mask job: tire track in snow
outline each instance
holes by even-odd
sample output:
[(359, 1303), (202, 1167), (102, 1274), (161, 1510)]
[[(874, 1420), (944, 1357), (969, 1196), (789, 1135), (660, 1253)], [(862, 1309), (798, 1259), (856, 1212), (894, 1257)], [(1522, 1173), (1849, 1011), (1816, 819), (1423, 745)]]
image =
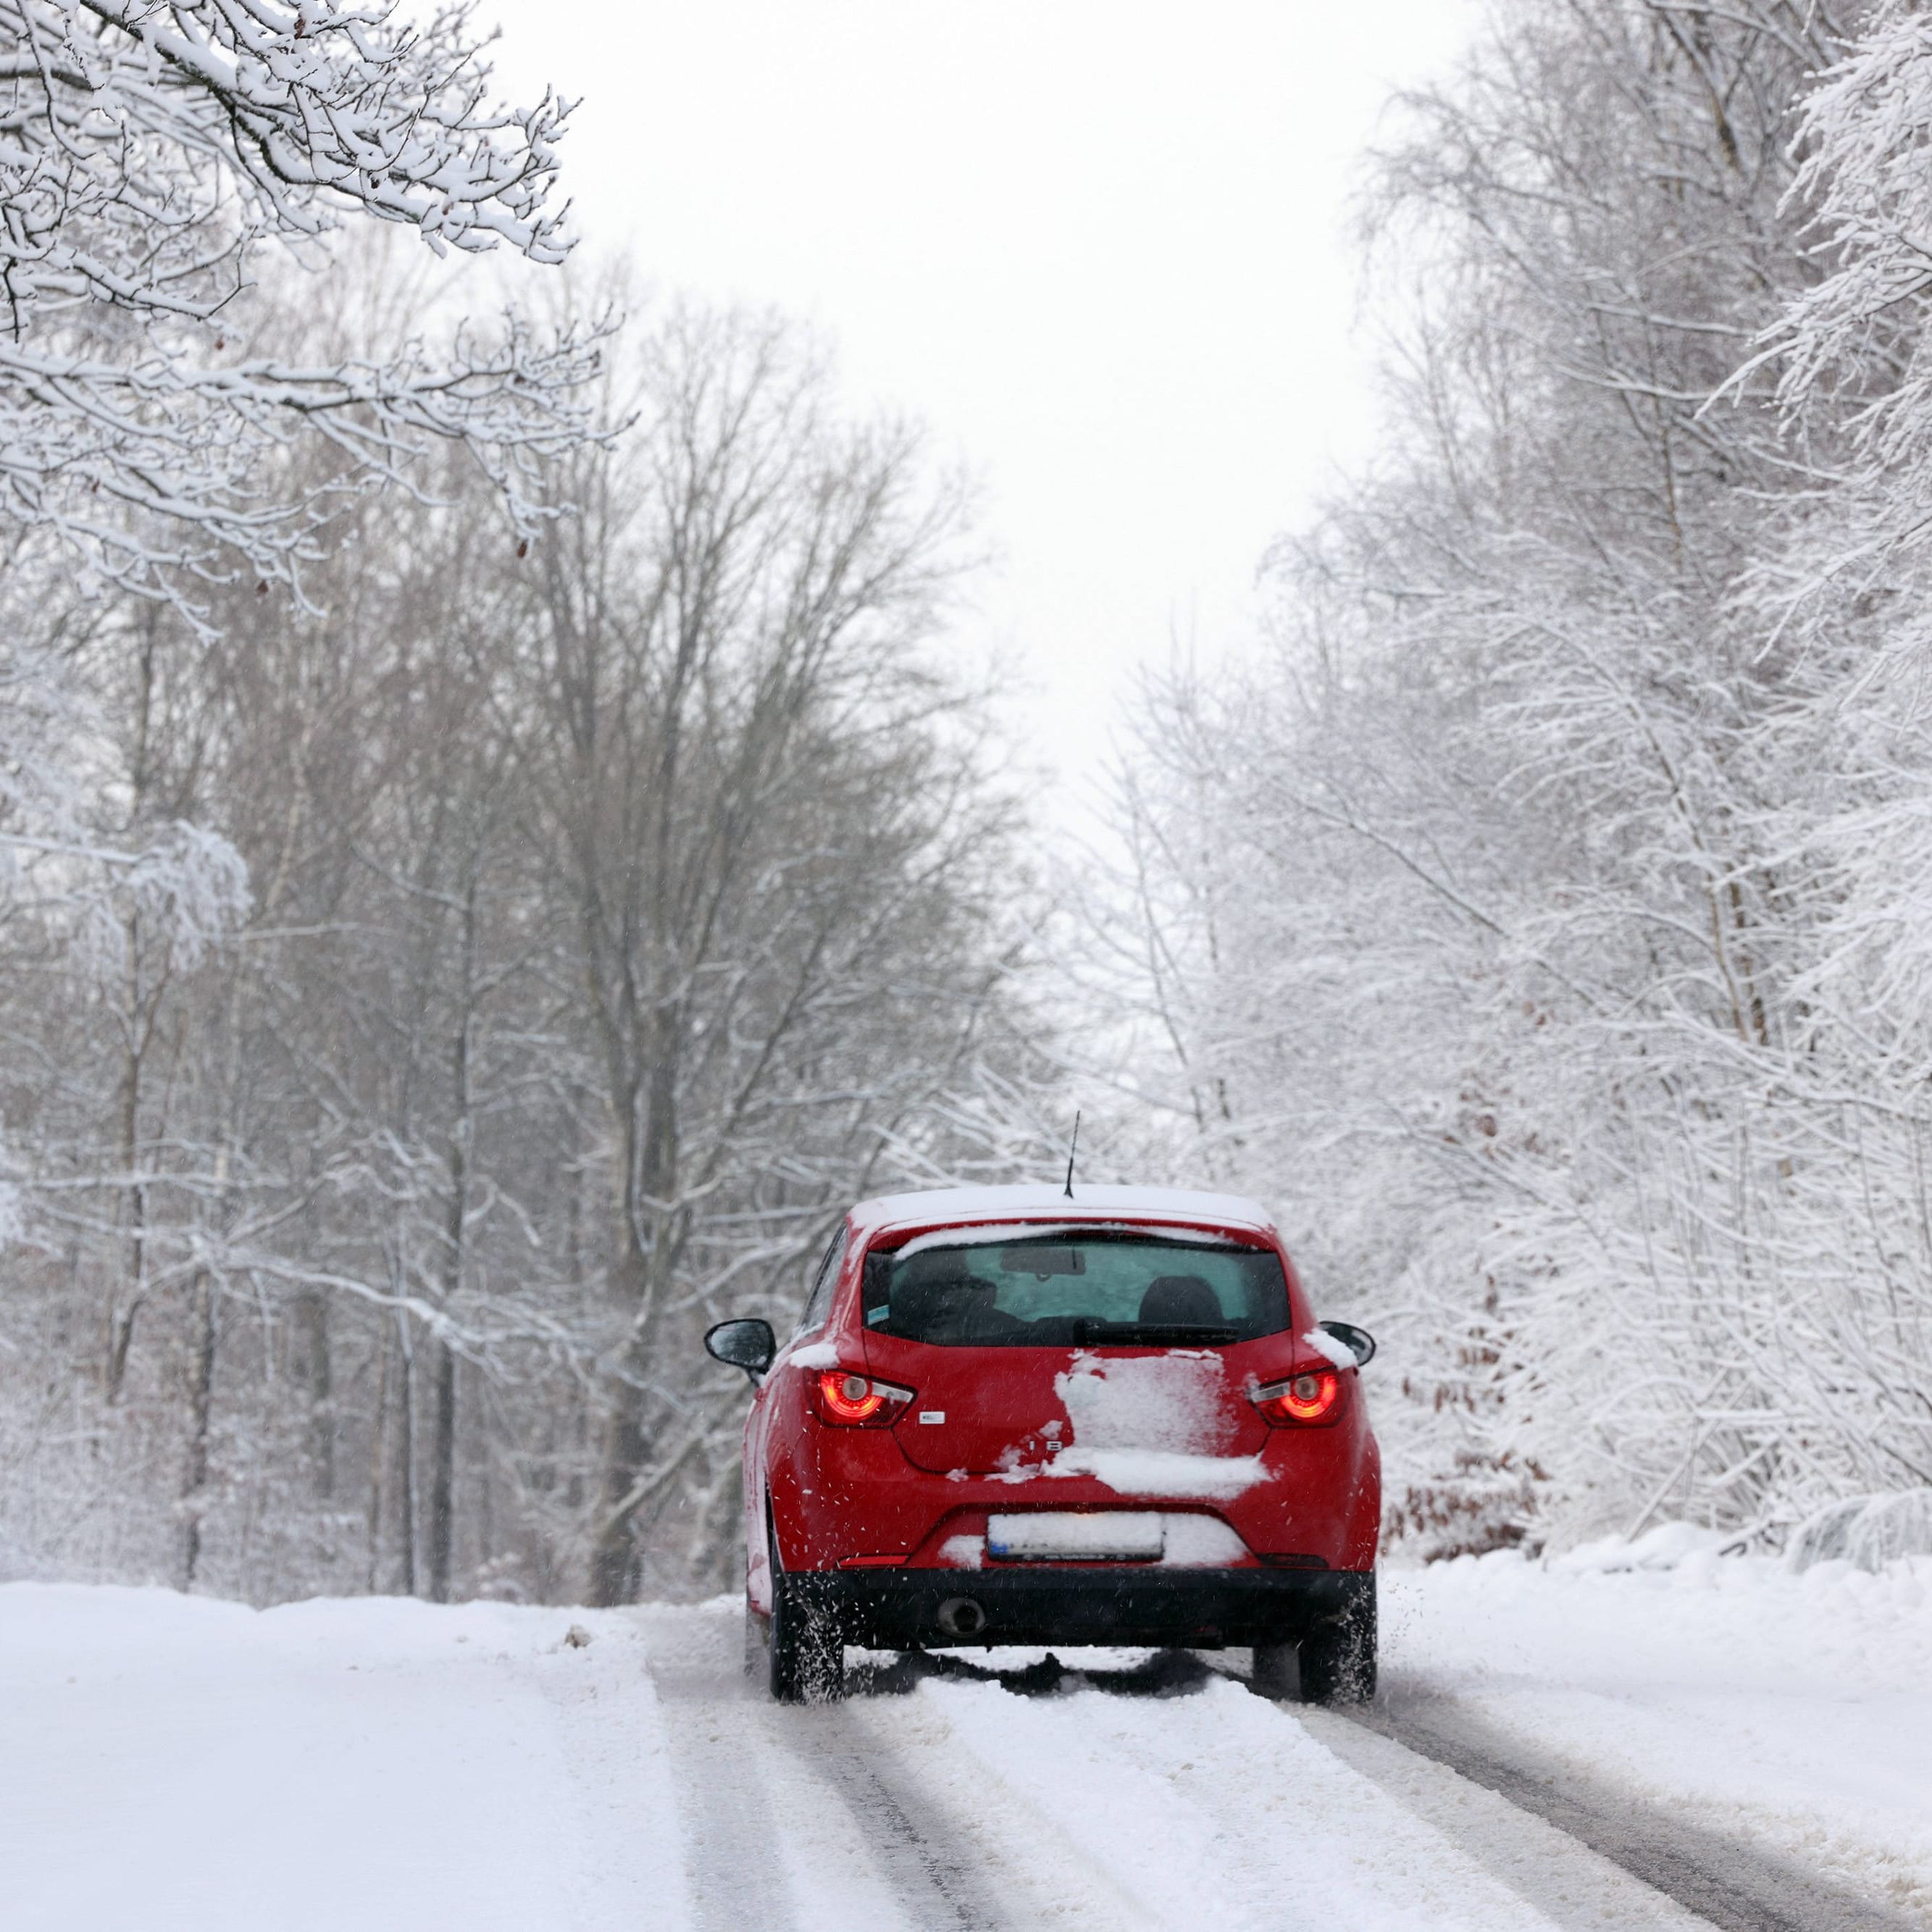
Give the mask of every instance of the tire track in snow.
[(1354, 1723), (1444, 1766), (1557, 1828), (1724, 1932), (1928, 1932), (1924, 1918), (1904, 1916), (1839, 1888), (1792, 1862), (1683, 1820), (1535, 1754), (1449, 1699), (1396, 1686), (1373, 1703), (1346, 1712)]
[(884, 1876), (918, 1932), (1006, 1932), (1010, 1922), (982, 1880), (956, 1825), (923, 1795), (895, 1752), (874, 1733), (861, 1729), (850, 1710), (835, 1707), (783, 1714), (802, 1720), (782, 1726), (782, 1742), (815, 1774), (829, 1783), (862, 1827)]
[[(1395, 1741), (1354, 1713), (1300, 1705), (1290, 1699), (1279, 1714), (1389, 1796), (1412, 1816), (1429, 1826), (1562, 1932), (1714, 1932), (1710, 1922), (1539, 1816), (1462, 1775), (1450, 1766)], [(1226, 1653), (1198, 1654), (1210, 1670), (1252, 1689), (1246, 1671)], [(1281, 1702), (1256, 1693), (1264, 1702)]]
[[(1210, 1922), (1232, 1932), (1323, 1932), (1339, 1924), (1370, 1932), (1552, 1932), (1552, 1922), (1485, 1866), (1322, 1746), (1298, 1724), (1250, 1697), (1242, 1687), (1216, 1681), (1178, 1695), (1136, 1698), (1072, 1688), (1048, 1696), (1022, 1696), (1000, 1684), (932, 1681), (918, 1698), (945, 1719), (963, 1750), (1021, 1796), (1127, 1894), (1138, 1913), (1173, 1932), (1190, 1932)], [(1681, 1923), (1626, 1919), (1622, 1932), (1691, 1932)]]
[(776, 1852), (776, 1818), (755, 1753), (747, 1749), (748, 1688), (704, 1654), (686, 1655), (672, 1618), (646, 1614), (644, 1618), (647, 1664), (665, 1721), (666, 1738), (676, 1772), (676, 1790), (692, 1900), (703, 1932), (741, 1932), (748, 1926), (764, 1932), (797, 1932), (790, 1884)]
[(1011, 1932), (1014, 1925), (981, 1870), (986, 1861), (944, 1802), (934, 1798), (892, 1741), (852, 1706), (778, 1706), (742, 1671), (738, 1618), (711, 1610), (642, 1612), (646, 1652), (676, 1771), (677, 1802), (698, 1924), (706, 1932), (825, 1932), (858, 1922), (892, 1932)]
[(1284, 1714), (1414, 1815), (1433, 1826), (1565, 1932), (1711, 1932), (1711, 1922), (1540, 1817), (1441, 1763), (1333, 1711), (1303, 1707)]

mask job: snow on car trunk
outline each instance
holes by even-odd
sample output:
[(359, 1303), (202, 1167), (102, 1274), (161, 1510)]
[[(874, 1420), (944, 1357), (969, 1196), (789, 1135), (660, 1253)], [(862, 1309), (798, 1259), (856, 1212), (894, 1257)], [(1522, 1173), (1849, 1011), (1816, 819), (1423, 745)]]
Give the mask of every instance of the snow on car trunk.
[[(1267, 1428), (1250, 1406), (1231, 1399), (1224, 1358), (1212, 1352), (1177, 1350), (1162, 1355), (1122, 1358), (1079, 1352), (1054, 1384), (1071, 1424), (1071, 1440), (1043, 1471), (1048, 1476), (1092, 1475), (1123, 1496), (1226, 1498), (1238, 1493), (1264, 1474), (1258, 1451)], [(1237, 1446), (1256, 1453), (1229, 1454)]]
[(1222, 1361), (1210, 1351), (1178, 1350), (1155, 1355), (1108, 1358), (1078, 1352), (1053, 1385), (1072, 1426), (1073, 1442), (1084, 1451), (1147, 1450), (1184, 1454), (1214, 1454), (1228, 1445), (1234, 1429), (1227, 1408)]

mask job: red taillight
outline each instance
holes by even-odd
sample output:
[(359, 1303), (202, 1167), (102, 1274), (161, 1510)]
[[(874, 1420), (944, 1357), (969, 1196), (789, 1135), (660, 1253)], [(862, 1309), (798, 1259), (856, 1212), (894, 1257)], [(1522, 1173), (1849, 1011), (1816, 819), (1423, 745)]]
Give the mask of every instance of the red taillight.
[(1258, 1388), (1253, 1391), (1252, 1400), (1270, 1422), (1276, 1424), (1317, 1424), (1335, 1420), (1340, 1413), (1340, 1374), (1332, 1368), (1306, 1370), (1286, 1380)]
[(812, 1385), (815, 1407), (820, 1420), (835, 1425), (852, 1426), (889, 1426), (911, 1400), (914, 1392), (872, 1379), (852, 1371), (836, 1368), (819, 1372)]

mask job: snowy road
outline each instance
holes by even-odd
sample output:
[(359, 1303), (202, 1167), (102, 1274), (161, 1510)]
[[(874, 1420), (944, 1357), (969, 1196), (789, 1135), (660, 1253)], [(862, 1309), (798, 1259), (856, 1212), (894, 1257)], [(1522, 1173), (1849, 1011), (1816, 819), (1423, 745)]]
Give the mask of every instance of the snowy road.
[[(1767, 1932), (1932, 1926), (1930, 1568), (1883, 1578), (1785, 1579), (1768, 1568), (1652, 1574), (1550, 1574), (1510, 1560), (1389, 1579), (1391, 1684), (1373, 1722), (1264, 1701), (1226, 1673), (1240, 1658), (1082, 1655), (1082, 1675), (1001, 1653), (934, 1670), (880, 1661), (842, 1707), (781, 1709), (746, 1682), (735, 1606), (598, 1613), (369, 1600), (253, 1610), (164, 1592), (26, 1585), (0, 1588), (0, 1856), (7, 1932), (681, 1932), (982, 1928), (1362, 1928), (1362, 1932)], [(1616, 1862), (1634, 1864), (1708, 1908), (1690, 1912)]]
[[(1600, 1853), (1624, 1874), (1686, 1907), (1686, 1923), (1712, 1925), (1723, 1932), (1916, 1932), (1925, 1922), (1895, 1911), (1868, 1894), (1848, 1892), (1788, 1856), (1699, 1826), (1563, 1765), (1549, 1753), (1528, 1749), (1454, 1700), (1400, 1688), (1357, 1720), (1395, 1748), (1378, 1768), (1385, 1786), (1431, 1816), (1429, 1793), (1412, 1780), (1418, 1758), (1494, 1796), (1496, 1805), (1541, 1820), (1559, 1837)], [(1377, 1775), (1376, 1748), (1330, 1737), (1348, 1760)]]
[(640, 1615), (679, 1799), (697, 1924), (710, 1930), (751, 1924), (811, 1932), (861, 1922), (914, 1932), (1044, 1926), (1256, 1928), (1280, 1927), (1561, 1928), (1690, 1928), (1700, 1922), (1547, 1827), (1340, 1718), (1270, 1705), (1197, 1660), (1171, 1654), (1065, 1674), (1036, 1660), (989, 1672), (975, 1659), (929, 1675), (881, 1664), (862, 1694), (832, 1709), (780, 1710), (743, 1678), (739, 1622), (729, 1606)]

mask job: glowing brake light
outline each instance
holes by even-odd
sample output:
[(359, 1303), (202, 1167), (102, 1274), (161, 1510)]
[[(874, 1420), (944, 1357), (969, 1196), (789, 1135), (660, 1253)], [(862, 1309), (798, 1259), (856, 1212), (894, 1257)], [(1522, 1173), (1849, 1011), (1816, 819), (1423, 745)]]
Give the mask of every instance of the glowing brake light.
[(1317, 1424), (1332, 1420), (1338, 1417), (1341, 1384), (1340, 1372), (1331, 1368), (1307, 1370), (1284, 1381), (1255, 1388), (1252, 1398), (1269, 1421), (1277, 1425)]
[(839, 1426), (890, 1426), (912, 1400), (914, 1391), (872, 1379), (852, 1371), (837, 1368), (819, 1372), (811, 1385), (819, 1419)]

